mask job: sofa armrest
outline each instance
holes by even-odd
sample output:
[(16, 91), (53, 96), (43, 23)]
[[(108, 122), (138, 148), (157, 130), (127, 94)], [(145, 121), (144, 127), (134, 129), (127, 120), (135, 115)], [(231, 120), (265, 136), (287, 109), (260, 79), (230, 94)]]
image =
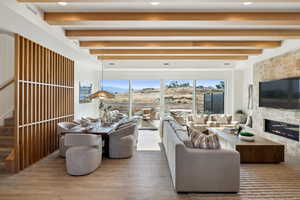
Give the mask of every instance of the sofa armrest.
[(234, 125), (239, 125), (239, 122), (237, 121), (231, 121), (231, 124)]

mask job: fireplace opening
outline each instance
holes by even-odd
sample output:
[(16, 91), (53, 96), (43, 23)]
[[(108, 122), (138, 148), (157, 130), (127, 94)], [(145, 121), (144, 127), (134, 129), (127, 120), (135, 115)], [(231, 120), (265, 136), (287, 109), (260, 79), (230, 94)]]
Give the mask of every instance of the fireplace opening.
[(299, 125), (291, 124), (283, 122), (281, 122), (265, 119), (265, 132), (267, 132), (273, 134), (290, 139), (297, 141), (299, 141)]

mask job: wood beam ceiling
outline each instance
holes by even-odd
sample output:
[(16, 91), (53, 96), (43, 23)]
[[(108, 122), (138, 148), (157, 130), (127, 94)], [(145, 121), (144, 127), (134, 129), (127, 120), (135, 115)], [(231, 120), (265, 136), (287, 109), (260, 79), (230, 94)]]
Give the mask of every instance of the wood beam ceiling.
[[(88, 12), (83, 10), (83, 12), (44, 12), (44, 20), (52, 25), (75, 25), (81, 28), (64, 31), (65, 35), (71, 39), (76, 39), (80, 40), (80, 47), (89, 48), (92, 55), (101, 55), (101, 59), (118, 59), (122, 60), (129, 59), (175, 59), (220, 60), (244, 60), (248, 58), (248, 55), (258, 55), (262, 53), (264, 48), (275, 48), (281, 46), (281, 41), (277, 40), (300, 38), (300, 29), (289, 29), (284, 25), (300, 25), (300, 12)], [(109, 30), (104, 26), (102, 30), (96, 30), (103, 21), (121, 23), (134, 22), (132, 23), (147, 21), (156, 25), (161, 21), (168, 23), (177, 23), (178, 20), (184, 23), (190, 21), (201, 21), (205, 24), (215, 23), (215, 29), (132, 29), (132, 26), (122, 30), (114, 29)], [(80, 2), (85, 3), (90, 2), (121, 2), (124, 0), (65, 0), (65, 2)], [(257, 28), (249, 29), (233, 29), (231, 25), (245, 25), (261, 25)], [(31, 2), (35, 3), (48, 2), (56, 3), (60, 0), (17, 0), (20, 2)], [(244, 2), (244, 0), (207, 0), (207, 2), (228, 2), (233, 3), (240, 2)], [(260, 29), (262, 25), (283, 25), (276, 29)], [(258, 1), (271, 2), (284, 2), (279, 0), (253, 0), (253, 2)], [(185, 37), (180, 41), (169, 41), (173, 37)], [(151, 1), (141, 0), (128, 0), (134, 2), (139, 2), (148, 3)], [(101, 41), (109, 38), (121, 40), (123, 41)], [(298, 0), (286, 0), (292, 2), (298, 2)], [(272, 39), (277, 41), (261, 41), (260, 40), (269, 40)], [(137, 39), (146, 41), (131, 41)], [(168, 49), (162, 47), (172, 47), (174, 48)], [(162, 41), (151, 41), (154, 40), (164, 40)], [(224, 25), (229, 25), (227, 29)], [(104, 39), (100, 37), (109, 37)], [(117, 49), (120, 47), (124, 49)]]
[(80, 46), (83, 47), (91, 48), (112, 47), (149, 47), (153, 48), (158, 47), (241, 47), (264, 48), (273, 48), (280, 47), (281, 45), (281, 41), (80, 41)]
[(299, 24), (300, 17), (300, 13), (296, 12), (222, 12), (200, 12), (202, 13), (182, 12), (165, 13), (157, 12), (153, 13), (143, 12), (122, 13), (122, 12), (60, 12), (46, 12), (44, 15), (44, 20), (51, 24), (56, 25), (65, 24), (76, 24), (76, 22), (103, 21), (212, 21), (241, 22), (245, 21), (250, 22), (250, 21), (257, 22), (257, 21), (272, 22), (278, 21), (279, 22), (287, 21), (295, 24)]
[(101, 60), (247, 60), (248, 58), (248, 56), (98, 56), (98, 59)]
[(264, 29), (199, 29), (195, 30), (195, 29), (191, 30), (177, 29), (168, 30), (164, 29), (153, 29), (151, 30), (66, 30), (65, 32), (66, 36), (71, 38), (92, 37), (173, 37), (171, 36), (178, 37), (183, 36), (206, 37), (276, 37), (295, 38), (300, 38), (300, 30), (274, 29), (262, 30)]
[(262, 49), (92, 49), (91, 48), (90, 53), (94, 55), (116, 54), (156, 54), (154, 55), (161, 54), (226, 54), (235, 55), (233, 54), (242, 55), (258, 55), (262, 53)]

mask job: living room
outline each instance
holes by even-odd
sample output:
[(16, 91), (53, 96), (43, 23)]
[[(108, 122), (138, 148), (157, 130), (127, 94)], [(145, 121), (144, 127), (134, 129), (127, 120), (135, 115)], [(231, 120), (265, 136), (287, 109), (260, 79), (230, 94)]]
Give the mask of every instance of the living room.
[(0, 199), (185, 199), (231, 199), (300, 199), (299, 88), (300, 78), (299, 58), (300, 41), (299, 20), (300, 2), (293, 0), (282, 1), (254, 0), (250, 2), (239, 0), (205, 1), (177, 1), (93, 0), (89, 1), (71, 0), (62, 1), (50, 0), (11, 0), (0, 2), (0, 148)]

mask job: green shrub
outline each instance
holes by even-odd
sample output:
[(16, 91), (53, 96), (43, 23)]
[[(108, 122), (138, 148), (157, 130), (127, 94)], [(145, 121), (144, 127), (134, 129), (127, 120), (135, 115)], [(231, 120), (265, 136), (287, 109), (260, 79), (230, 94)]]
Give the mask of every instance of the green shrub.
[(241, 132), (240, 135), (243, 136), (250, 137), (254, 136), (254, 134), (249, 132)]

